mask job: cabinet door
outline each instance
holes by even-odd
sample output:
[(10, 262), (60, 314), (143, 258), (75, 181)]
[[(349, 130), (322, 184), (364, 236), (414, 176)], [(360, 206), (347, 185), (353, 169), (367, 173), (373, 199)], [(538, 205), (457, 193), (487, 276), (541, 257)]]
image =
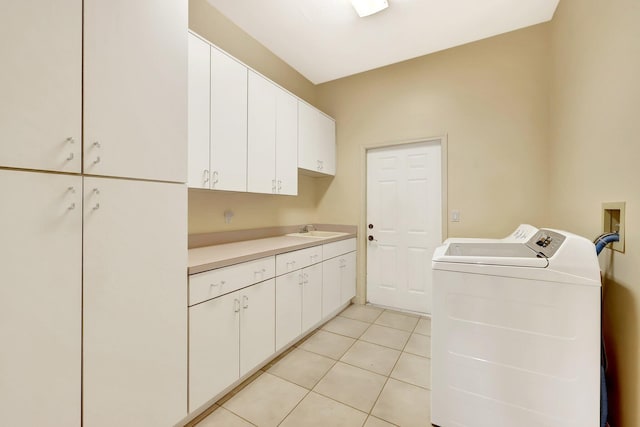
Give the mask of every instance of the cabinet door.
[(302, 301), (303, 270), (298, 270), (276, 278), (276, 330), (275, 328), (276, 340), (275, 347), (276, 351), (281, 349), (295, 338), (301, 334)]
[(270, 279), (240, 291), (242, 305), (240, 327), (240, 376), (244, 375), (275, 352), (275, 279)]
[(187, 0), (172, 0), (159, 2), (155, 0), (84, 0), (84, 172), (88, 174), (179, 182), (187, 182), (187, 24), (188, 6)]
[(81, 314), (82, 182), (80, 177), (64, 175), (0, 170), (0, 232), (2, 239), (0, 246), (0, 339), (2, 343), (0, 354), (0, 426), (79, 426), (81, 419)]
[(276, 94), (279, 89), (272, 83), (250, 70), (248, 80), (248, 140), (247, 191), (259, 193), (277, 193), (276, 180)]
[(239, 291), (197, 305), (189, 308), (189, 412), (193, 411), (211, 399), (239, 378), (239, 345), (240, 295)]
[(356, 252), (351, 252), (340, 257), (340, 267), (341, 299), (341, 304), (347, 303), (355, 296), (356, 290)]
[(210, 188), (210, 174), (209, 170), (210, 152), (209, 124), (210, 118), (210, 44), (189, 32), (188, 53), (189, 60), (188, 65), (188, 187), (193, 188)]
[(298, 105), (298, 167), (304, 169), (314, 171), (318, 171), (319, 149), (319, 145), (318, 141), (319, 129), (318, 112), (314, 108), (299, 100)]
[(172, 425), (186, 415), (187, 367), (187, 295), (186, 276), (187, 254), (187, 202), (186, 185), (101, 178), (84, 178), (84, 247), (83, 256), (84, 288), (83, 407), (84, 425), (95, 427), (123, 425), (149, 426)]
[(318, 113), (318, 125), (319, 163), (319, 172), (330, 175), (335, 175), (336, 171), (336, 158), (335, 135), (335, 121), (332, 119), (319, 112)]
[(0, 51), (2, 55), (2, 64), (0, 68), (0, 92), (2, 99), (0, 106), (0, 166), (80, 173), (81, 168), (82, 44), (82, 0), (61, 0), (54, 3), (46, 0), (28, 1), (3, 1), (0, 14)]
[(281, 89), (277, 88), (276, 97), (276, 158), (275, 160), (277, 187), (278, 194), (292, 195), (297, 195), (298, 191), (298, 118), (297, 99), (288, 93)]
[(340, 301), (341, 285), (340, 281), (341, 277), (340, 270), (340, 258), (336, 257), (325, 261), (322, 264), (323, 268), (322, 277), (322, 317), (326, 318), (340, 306)]
[(211, 156), (210, 162), (211, 168), (211, 188), (220, 190), (241, 191), (247, 191), (247, 68), (224, 53), (211, 46), (211, 115), (210, 120)]
[(322, 264), (316, 264), (304, 269), (302, 293), (302, 332), (308, 331), (312, 327), (320, 322), (322, 318), (322, 291), (323, 269)]

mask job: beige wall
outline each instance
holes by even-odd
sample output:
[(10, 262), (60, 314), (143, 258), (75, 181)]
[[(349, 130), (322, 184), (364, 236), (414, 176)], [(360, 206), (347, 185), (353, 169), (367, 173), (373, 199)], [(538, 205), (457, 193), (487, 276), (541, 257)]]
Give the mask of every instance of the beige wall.
[[(299, 176), (299, 197), (264, 195), (245, 193), (217, 192), (198, 190), (189, 190), (189, 234), (286, 225), (303, 224), (316, 221), (316, 180), (305, 176)], [(230, 21), (205, 0), (189, 0), (189, 28), (299, 97), (311, 103), (315, 103), (316, 88), (313, 84)], [(223, 214), (226, 209), (232, 210), (235, 214), (230, 224), (225, 224)]]
[(626, 201), (626, 254), (612, 253), (606, 250), (600, 257), (606, 270), (604, 317), (605, 340), (611, 365), (608, 374), (611, 391), (612, 427), (640, 427), (640, 354), (638, 349), (640, 330), (640, 227), (635, 223), (640, 208), (640, 145), (638, 138), (640, 130), (640, 4), (637, 0), (561, 0), (552, 23), (553, 71), (551, 98), (551, 126), (550, 179), (551, 225), (593, 238), (601, 232), (601, 202)]
[[(334, 180), (319, 186), (318, 218), (320, 222), (359, 224), (363, 208), (364, 172), (363, 147), (416, 139), (446, 135), (448, 142), (448, 209), (460, 209), (462, 221), (458, 223), (449, 223), (449, 236), (505, 236), (520, 223), (545, 224), (547, 211), (540, 204), (547, 200), (549, 73), (550, 64), (548, 24), (544, 24), (320, 85), (318, 95), (319, 106), (337, 119), (337, 174)], [(363, 255), (359, 259), (359, 297), (363, 296), (365, 264)], [(364, 233), (364, 224), (360, 224), (360, 232)], [(366, 249), (362, 240), (361, 253)]]

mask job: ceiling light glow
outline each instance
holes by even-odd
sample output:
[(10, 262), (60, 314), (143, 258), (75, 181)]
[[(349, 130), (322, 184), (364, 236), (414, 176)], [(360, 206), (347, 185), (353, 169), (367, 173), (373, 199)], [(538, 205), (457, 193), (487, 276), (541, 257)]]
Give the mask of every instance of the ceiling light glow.
[(383, 10), (388, 7), (388, 0), (350, 0), (353, 6), (360, 17), (365, 17), (374, 14)]

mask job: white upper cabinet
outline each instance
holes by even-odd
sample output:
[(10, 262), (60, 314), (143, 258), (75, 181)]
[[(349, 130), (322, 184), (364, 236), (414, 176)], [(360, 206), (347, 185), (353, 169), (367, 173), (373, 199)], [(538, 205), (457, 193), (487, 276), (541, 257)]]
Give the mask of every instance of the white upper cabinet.
[(210, 188), (210, 140), (209, 135), (210, 129), (209, 125), (210, 117), (210, 45), (195, 35), (189, 33), (188, 40), (189, 59), (188, 68), (188, 184), (189, 188)]
[(211, 75), (210, 142), (211, 146), (210, 153), (210, 188), (219, 190), (240, 191), (247, 191), (247, 67), (215, 48), (211, 46)]
[(268, 80), (254, 72), (250, 70), (248, 94), (249, 98), (248, 113), (248, 191), (252, 192), (297, 195), (297, 99)]
[(298, 179), (298, 166), (297, 162), (298, 154), (298, 118), (297, 99), (283, 90), (278, 90), (276, 94), (276, 177), (277, 193), (287, 195), (297, 195)]
[(248, 99), (248, 177), (247, 188), (248, 192), (265, 193), (277, 193), (276, 178), (276, 96), (279, 89), (272, 83), (254, 72), (250, 71), (249, 76)]
[(81, 403), (82, 257), (82, 178), (78, 176), (20, 171), (0, 170), (0, 233), (2, 240), (0, 247), (0, 334), (2, 345), (0, 353), (0, 426), (37, 426), (68, 427), (81, 425)]
[(28, 1), (3, 1), (0, 14), (0, 50), (2, 57), (0, 69), (0, 92), (2, 99), (0, 106), (0, 167), (11, 167), (77, 173), (81, 172), (82, 38), (82, 0), (61, 0), (54, 2), (43, 0)]
[(316, 174), (335, 175), (336, 168), (335, 149), (335, 121), (318, 110), (301, 101), (298, 104), (298, 167)]
[(175, 0), (159, 2), (154, 0), (84, 0), (84, 170), (86, 174), (180, 182), (186, 182), (187, 176), (187, 66), (187, 49), (188, 7), (187, 0)]

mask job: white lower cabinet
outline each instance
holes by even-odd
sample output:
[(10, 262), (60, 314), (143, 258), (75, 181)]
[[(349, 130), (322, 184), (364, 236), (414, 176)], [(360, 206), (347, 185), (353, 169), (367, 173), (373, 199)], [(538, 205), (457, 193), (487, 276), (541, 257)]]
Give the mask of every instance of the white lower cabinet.
[(0, 233), (2, 240), (0, 247), (0, 338), (2, 345), (0, 352), (0, 426), (49, 426), (56, 427), (81, 426), (81, 378), (82, 276), (82, 178), (78, 176), (4, 170), (0, 170)]
[(270, 279), (239, 290), (195, 305), (189, 308), (189, 412), (194, 411), (267, 359), (275, 352), (274, 342), (275, 332), (275, 279)]
[(280, 350), (301, 334), (320, 322), (322, 315), (321, 305), (322, 301), (322, 264), (315, 264), (302, 269), (285, 274), (276, 278), (276, 350)]
[(323, 281), (322, 304), (322, 317), (325, 318), (330, 315), (342, 305), (346, 303), (355, 296), (356, 278), (356, 239), (348, 239), (323, 245)]

